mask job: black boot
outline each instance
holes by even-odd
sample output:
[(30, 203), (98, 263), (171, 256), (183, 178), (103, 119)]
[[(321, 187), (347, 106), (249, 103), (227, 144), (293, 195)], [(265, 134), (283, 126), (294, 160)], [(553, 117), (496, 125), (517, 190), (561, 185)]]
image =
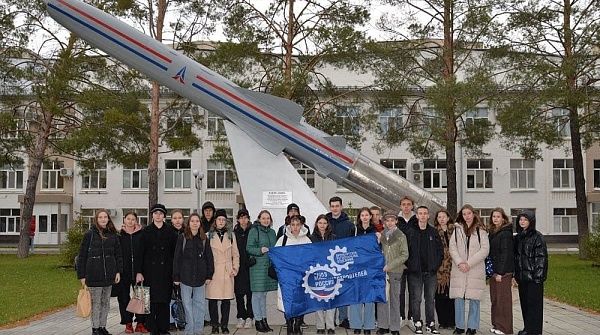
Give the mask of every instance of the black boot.
[(273, 332), (274, 330), (268, 325), (267, 320), (265, 317), (262, 321), (265, 329), (268, 332)]
[(99, 330), (98, 328), (92, 328), (92, 335), (102, 335), (102, 334)]
[(293, 318), (293, 333), (296, 334), (301, 335), (302, 333), (301, 322), (300, 318)]
[(102, 327), (98, 328), (99, 333), (103, 335), (111, 335), (113, 334), (109, 333), (105, 327)]
[(286, 324), (287, 334), (290, 335), (290, 334), (294, 334), (293, 329), (293, 319), (286, 319)]
[(263, 333), (269, 332), (264, 328), (264, 325), (263, 320), (257, 321), (255, 319), (255, 326), (257, 331)]

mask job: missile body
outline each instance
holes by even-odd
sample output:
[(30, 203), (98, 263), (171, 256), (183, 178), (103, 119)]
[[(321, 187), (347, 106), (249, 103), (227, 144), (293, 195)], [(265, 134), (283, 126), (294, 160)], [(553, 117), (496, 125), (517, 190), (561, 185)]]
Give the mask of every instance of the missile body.
[(400, 198), (405, 195), (413, 198), (416, 204), (427, 206), (432, 212), (445, 207), (445, 202), (349, 147), (342, 138), (331, 136), (307, 124), (302, 118), (303, 108), (289, 100), (242, 88), (215, 72), (144, 34), (112, 16), (92, 6), (76, 0), (45, 0), (50, 17), (92, 45), (206, 109), (233, 123), (251, 137), (265, 149), (276, 155), (283, 151), (316, 170), (320, 176), (329, 178), (374, 203), (388, 209), (399, 209)]

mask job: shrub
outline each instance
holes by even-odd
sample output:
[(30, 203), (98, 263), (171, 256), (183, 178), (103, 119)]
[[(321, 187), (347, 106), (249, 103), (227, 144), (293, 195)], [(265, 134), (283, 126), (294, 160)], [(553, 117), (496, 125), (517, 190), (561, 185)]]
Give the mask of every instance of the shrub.
[(67, 240), (64, 245), (60, 249), (60, 260), (61, 266), (66, 267), (74, 268), (74, 258), (78, 255), (83, 236), (89, 229), (89, 222), (80, 216), (73, 223), (73, 227), (70, 228), (67, 233)]
[(589, 259), (593, 261), (595, 265), (600, 265), (600, 223), (596, 223), (590, 233), (587, 237), (584, 242), (587, 253)]

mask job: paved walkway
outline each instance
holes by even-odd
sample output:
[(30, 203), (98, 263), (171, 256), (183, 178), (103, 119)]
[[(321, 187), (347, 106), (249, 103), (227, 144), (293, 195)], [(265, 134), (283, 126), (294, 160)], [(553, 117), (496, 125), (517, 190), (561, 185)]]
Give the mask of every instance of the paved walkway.
[[(589, 313), (567, 305), (545, 299), (544, 314), (544, 334), (551, 335), (582, 334), (599, 334), (600, 324), (600, 314)], [(0, 335), (42, 334), (47, 335), (58, 335), (91, 334), (91, 327), (89, 319), (78, 318), (75, 314), (75, 308), (71, 307), (20, 327), (0, 330)], [(280, 326), (284, 323), (283, 314), (276, 310), (276, 292), (268, 294), (268, 306), (267, 311), (269, 322), (272, 326), (276, 325), (274, 335), (285, 335), (285, 327)], [(113, 335), (124, 334), (124, 326), (118, 324), (120, 320), (116, 298), (112, 298), (107, 328)], [(481, 304), (481, 324), (478, 334), (489, 334), (490, 324), (490, 307), (489, 294)], [(514, 331), (522, 330), (523, 324), (516, 290), (513, 290)], [(230, 329), (234, 335), (257, 335), (256, 329), (235, 329), (235, 325), (230, 325)], [(308, 335), (316, 334), (315, 323), (315, 318), (313, 314), (306, 316), (305, 320), (310, 326), (304, 333)], [(335, 333), (339, 335), (353, 335), (352, 330), (348, 331), (338, 327)], [(232, 303), (230, 323), (234, 323), (235, 317), (235, 303)], [(413, 334), (408, 327), (404, 326), (401, 330), (400, 334)], [(442, 334), (451, 334), (453, 330), (440, 330)], [(183, 331), (173, 332), (173, 334), (182, 335)], [(209, 334), (211, 329), (205, 328), (205, 334)], [(10, 306), (1, 306), (5, 308)]]

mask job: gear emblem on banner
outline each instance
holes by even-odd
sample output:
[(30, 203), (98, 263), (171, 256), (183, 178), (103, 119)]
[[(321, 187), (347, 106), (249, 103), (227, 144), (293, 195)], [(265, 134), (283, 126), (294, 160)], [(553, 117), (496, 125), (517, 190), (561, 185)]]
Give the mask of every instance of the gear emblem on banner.
[(311, 299), (317, 299), (317, 301), (323, 301), (327, 302), (339, 294), (339, 290), (342, 286), (343, 279), (336, 270), (328, 265), (321, 265), (318, 263), (314, 266), (310, 266), (309, 270), (305, 272), (302, 285), (305, 289), (305, 293), (309, 294)]

